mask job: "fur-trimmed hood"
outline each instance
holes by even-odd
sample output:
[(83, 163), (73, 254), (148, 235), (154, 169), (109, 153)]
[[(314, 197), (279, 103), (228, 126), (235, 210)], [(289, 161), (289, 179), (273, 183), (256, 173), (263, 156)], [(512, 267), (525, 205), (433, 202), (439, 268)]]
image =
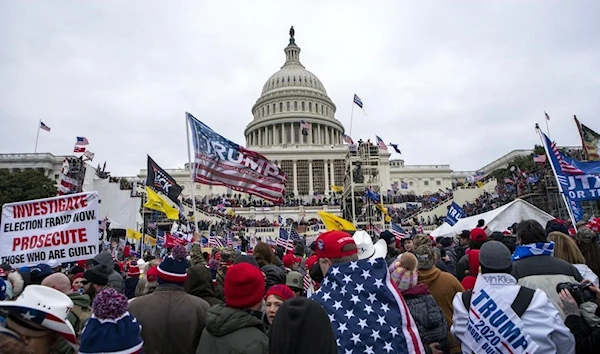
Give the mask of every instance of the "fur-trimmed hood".
[[(15, 271), (8, 274), (7, 277), (8, 282), (11, 284), (12, 294), (10, 295), (11, 299), (13, 299), (19, 296), (22, 292), (24, 288), (24, 280), (22, 276), (19, 272)], [(9, 295), (7, 291), (7, 296)]]

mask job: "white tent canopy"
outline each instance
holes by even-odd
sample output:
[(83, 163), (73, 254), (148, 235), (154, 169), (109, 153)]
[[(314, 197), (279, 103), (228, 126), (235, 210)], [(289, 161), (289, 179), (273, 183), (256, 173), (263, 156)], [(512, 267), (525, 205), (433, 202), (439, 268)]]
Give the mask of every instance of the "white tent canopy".
[(478, 220), (483, 219), (489, 230), (494, 231), (504, 231), (514, 223), (524, 220), (531, 219), (538, 221), (543, 227), (550, 220), (554, 219), (554, 217), (529, 203), (520, 199), (517, 199), (509, 203), (496, 209), (480, 214), (460, 219), (453, 227), (445, 223), (430, 233), (435, 237), (441, 236), (446, 237), (453, 237), (458, 234), (463, 230), (470, 230), (476, 227)]

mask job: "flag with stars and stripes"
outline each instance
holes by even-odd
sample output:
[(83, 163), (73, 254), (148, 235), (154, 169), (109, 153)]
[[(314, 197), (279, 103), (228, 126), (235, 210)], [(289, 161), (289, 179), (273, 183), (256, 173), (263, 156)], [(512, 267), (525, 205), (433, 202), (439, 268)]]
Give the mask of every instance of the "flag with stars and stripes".
[(292, 250), (294, 249), (293, 245), (293, 241), (291, 237), (290, 238), (290, 233), (284, 227), (280, 227), (279, 234), (277, 238), (276, 243), (279, 247), (280, 246), (286, 250)]
[(395, 236), (396, 240), (402, 240), (402, 239), (410, 237), (410, 236), (401, 226), (396, 224), (393, 222), (391, 222), (391, 233)]
[(380, 258), (355, 261), (331, 266), (323, 280), (321, 288), (310, 298), (322, 305), (328, 315), (335, 334), (338, 347), (338, 353), (346, 354), (351, 353), (386, 354), (397, 353), (424, 354), (425, 350), (420, 339), (417, 327), (400, 292), (390, 279), (385, 260)]
[(186, 115), (191, 131), (195, 155), (194, 174), (194, 182), (211, 185), (222, 185), (236, 191), (258, 196), (274, 203), (283, 203), (283, 196), (286, 190), (287, 175), (278, 167), (262, 155), (239, 145), (218, 134), (206, 125), (188, 113)]
[(388, 150), (386, 145), (382, 139), (378, 136), (376, 136), (377, 145), (380, 149), (388, 151), (386, 150)]

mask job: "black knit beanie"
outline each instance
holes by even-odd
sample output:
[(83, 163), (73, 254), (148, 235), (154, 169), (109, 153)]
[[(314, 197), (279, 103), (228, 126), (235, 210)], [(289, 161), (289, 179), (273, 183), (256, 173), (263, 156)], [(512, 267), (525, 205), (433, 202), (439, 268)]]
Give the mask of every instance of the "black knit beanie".
[(104, 264), (99, 264), (85, 271), (83, 275), (83, 278), (89, 281), (94, 284), (104, 286), (108, 284), (108, 278), (112, 271), (113, 270), (109, 268)]
[(327, 354), (338, 354), (335, 334), (333, 332), (329, 318), (325, 311), (320, 305), (313, 301), (302, 297), (298, 297), (285, 301), (278, 310), (269, 333), (269, 353), (301, 354), (312, 353)]

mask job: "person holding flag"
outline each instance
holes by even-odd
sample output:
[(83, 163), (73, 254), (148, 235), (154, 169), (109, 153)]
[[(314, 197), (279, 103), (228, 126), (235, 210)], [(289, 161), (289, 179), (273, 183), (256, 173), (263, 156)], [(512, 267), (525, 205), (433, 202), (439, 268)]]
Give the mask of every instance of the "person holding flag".
[(310, 297), (324, 308), (328, 315), (337, 340), (338, 352), (343, 353), (355, 352), (375, 354), (376, 353), (396, 353), (425, 354), (424, 348), (414, 321), (397, 287), (391, 282), (385, 260), (381, 258), (372, 258), (359, 260), (357, 246), (352, 236), (345, 231), (335, 230), (322, 233), (316, 241), (316, 254), (319, 259), (318, 264), (324, 276), (320, 290)]

